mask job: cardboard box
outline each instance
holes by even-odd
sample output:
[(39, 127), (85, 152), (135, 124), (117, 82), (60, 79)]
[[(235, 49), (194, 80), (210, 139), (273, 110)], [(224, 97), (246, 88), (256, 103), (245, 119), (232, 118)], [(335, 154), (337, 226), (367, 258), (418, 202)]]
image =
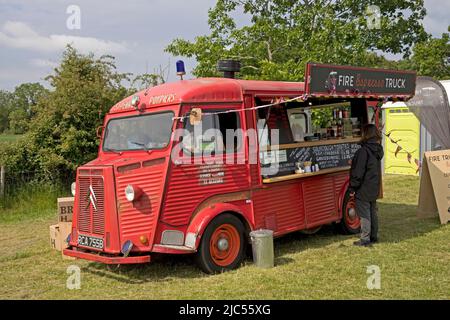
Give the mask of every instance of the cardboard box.
[(426, 218), (434, 216), (439, 216), (441, 224), (447, 224), (450, 220), (450, 150), (441, 150), (437, 151), (425, 152), (422, 164), (422, 170), (419, 195), (418, 214), (419, 218)]
[(72, 223), (70, 222), (61, 222), (57, 224), (50, 226), (50, 244), (53, 249), (57, 250), (62, 252), (62, 250), (68, 247), (66, 240), (72, 229)]
[(61, 248), (67, 248), (67, 245), (66, 240), (69, 234), (71, 233), (72, 229), (72, 223), (70, 222), (59, 222), (58, 225), (60, 238), (61, 244)]
[(74, 202), (74, 197), (67, 197), (63, 198), (58, 198), (57, 200), (58, 214), (58, 221), (61, 222), (70, 222), (72, 221)]
[(70, 222), (59, 222), (58, 227), (59, 238), (61, 249), (61, 251), (63, 259), (69, 260), (73, 260), (76, 258), (66, 256), (62, 253), (63, 249), (67, 248), (68, 246), (66, 240), (69, 234), (71, 233), (72, 229), (72, 223)]
[(51, 225), (50, 228), (50, 244), (51, 248), (56, 250), (61, 251), (61, 243), (58, 238), (59, 230), (59, 226), (57, 225)]

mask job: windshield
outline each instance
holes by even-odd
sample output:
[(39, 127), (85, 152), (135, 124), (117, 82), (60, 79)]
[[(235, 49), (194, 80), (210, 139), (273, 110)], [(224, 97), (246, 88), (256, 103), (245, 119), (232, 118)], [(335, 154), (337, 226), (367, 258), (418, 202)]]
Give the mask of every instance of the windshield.
[(172, 126), (172, 119), (174, 115), (172, 112), (166, 112), (164, 113), (152, 114), (129, 117), (113, 119), (109, 121), (106, 128), (103, 149), (105, 151), (117, 151), (140, 150), (164, 149), (168, 144), (170, 139)]

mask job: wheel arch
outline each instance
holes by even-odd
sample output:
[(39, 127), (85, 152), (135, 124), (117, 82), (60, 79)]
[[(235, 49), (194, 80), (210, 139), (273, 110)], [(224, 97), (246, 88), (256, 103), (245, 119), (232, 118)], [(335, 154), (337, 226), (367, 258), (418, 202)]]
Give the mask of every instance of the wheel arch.
[(252, 229), (251, 223), (239, 207), (235, 205), (228, 203), (219, 203), (204, 209), (195, 215), (191, 221), (186, 231), (185, 246), (195, 249), (198, 249), (199, 244), (202, 237), (206, 229), (212, 220), (219, 216), (223, 214), (230, 214), (238, 218), (242, 223), (246, 231), (245, 237), (248, 238), (248, 234)]
[(350, 179), (348, 178), (347, 178), (344, 184), (343, 184), (339, 193), (339, 197), (338, 199), (339, 203), (338, 209), (339, 207), (339, 215), (342, 220), (343, 217), (343, 213), (344, 211), (343, 204), (345, 197), (345, 195), (348, 189), (350, 183)]

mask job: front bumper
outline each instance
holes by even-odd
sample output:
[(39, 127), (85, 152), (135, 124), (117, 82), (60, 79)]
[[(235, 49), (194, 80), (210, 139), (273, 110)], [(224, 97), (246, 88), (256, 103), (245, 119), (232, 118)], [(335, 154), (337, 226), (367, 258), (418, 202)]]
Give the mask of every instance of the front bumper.
[(104, 256), (97, 254), (80, 251), (75, 250), (70, 248), (63, 250), (63, 254), (67, 256), (98, 262), (106, 264), (133, 264), (150, 263), (151, 259), (150, 255), (136, 256), (127, 257), (111, 256)]

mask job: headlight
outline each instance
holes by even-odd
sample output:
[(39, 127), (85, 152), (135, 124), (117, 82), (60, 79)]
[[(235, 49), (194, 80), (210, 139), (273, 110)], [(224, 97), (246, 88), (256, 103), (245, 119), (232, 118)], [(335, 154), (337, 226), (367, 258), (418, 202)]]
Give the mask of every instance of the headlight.
[(125, 189), (125, 195), (128, 201), (134, 201), (135, 196), (135, 192), (133, 187), (132, 185), (128, 185)]
[(128, 185), (125, 189), (125, 195), (127, 200), (131, 202), (137, 200), (141, 196), (142, 192), (142, 190), (138, 187), (136, 187), (132, 185)]
[(71, 192), (74, 197), (76, 193), (76, 182), (73, 182), (71, 185)]

